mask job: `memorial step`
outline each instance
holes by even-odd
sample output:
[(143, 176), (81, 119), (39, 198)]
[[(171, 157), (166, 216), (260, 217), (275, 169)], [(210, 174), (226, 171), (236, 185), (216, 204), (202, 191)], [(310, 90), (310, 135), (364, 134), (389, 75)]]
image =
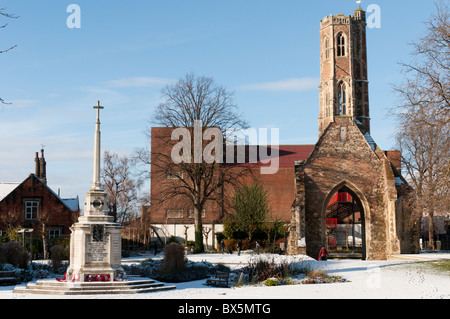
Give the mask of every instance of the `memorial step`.
[(31, 283), (26, 286), (19, 286), (14, 289), (14, 293), (44, 294), (65, 295), (79, 295), (102, 294), (132, 294), (152, 292), (175, 289), (175, 286), (165, 286), (164, 283), (156, 282), (152, 280), (116, 281), (118, 282), (84, 282), (78, 283), (53, 281), (47, 280), (40, 280), (35, 283)]
[(100, 282), (78, 283), (71, 283), (51, 282), (47, 281), (45, 282), (39, 281), (34, 284), (29, 284), (29, 289), (48, 289), (50, 288), (56, 290), (66, 290), (68, 289), (72, 291), (91, 290), (101, 290), (105, 289), (109, 290), (132, 289), (148, 288), (153, 287), (157, 287), (164, 286), (164, 283), (157, 283), (153, 280), (141, 280), (143, 281), (131, 282)]

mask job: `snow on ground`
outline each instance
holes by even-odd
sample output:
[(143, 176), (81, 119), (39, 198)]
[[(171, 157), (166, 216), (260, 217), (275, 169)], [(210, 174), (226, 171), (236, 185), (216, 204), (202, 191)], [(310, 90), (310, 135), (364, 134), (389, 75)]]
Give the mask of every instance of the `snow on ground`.
[[(146, 299), (268, 299), (368, 299), (399, 299), (415, 299), (419, 298), (432, 299), (450, 299), (450, 274), (437, 271), (426, 265), (433, 259), (450, 259), (450, 254), (436, 254), (402, 255), (402, 260), (376, 261), (348, 260), (340, 260), (318, 261), (302, 255), (295, 256), (242, 254), (238, 256), (234, 254), (203, 254), (186, 256), (193, 261), (207, 261), (213, 263), (222, 263), (234, 269), (245, 266), (250, 259), (259, 258), (273, 258), (278, 261), (299, 262), (307, 263), (312, 268), (325, 270), (329, 275), (338, 275), (350, 281), (345, 283), (294, 285), (269, 287), (261, 286), (247, 286), (235, 288), (217, 288), (203, 285), (207, 279), (183, 283), (169, 284), (177, 286), (174, 290), (132, 295), (112, 295), (58, 296), (16, 294), (12, 293), (14, 286), (0, 287), (0, 299)], [(146, 256), (127, 258), (122, 259), (124, 264), (136, 263), (146, 258), (162, 258), (161, 254), (155, 257), (151, 254)]]

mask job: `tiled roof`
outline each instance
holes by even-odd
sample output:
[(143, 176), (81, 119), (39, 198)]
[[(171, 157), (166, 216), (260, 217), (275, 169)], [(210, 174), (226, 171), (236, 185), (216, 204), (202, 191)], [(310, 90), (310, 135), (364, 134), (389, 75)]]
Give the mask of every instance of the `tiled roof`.
[[(258, 146), (257, 154), (258, 156), (258, 163), (248, 164), (243, 164), (235, 163), (241, 165), (250, 165), (253, 167), (257, 167), (261, 166), (268, 165), (261, 162), (261, 161), (274, 159), (274, 156), (271, 152), (274, 147), (278, 148), (278, 157), (279, 163), (277, 167), (284, 168), (294, 167), (296, 161), (301, 161), (306, 160), (312, 151), (315, 145), (280, 145), (278, 146)], [(249, 160), (248, 151), (249, 153), (248, 145), (246, 148), (246, 157), (247, 161)]]
[(69, 208), (73, 211), (77, 211), (79, 208), (79, 198), (77, 197), (75, 198), (61, 199), (62, 202)]

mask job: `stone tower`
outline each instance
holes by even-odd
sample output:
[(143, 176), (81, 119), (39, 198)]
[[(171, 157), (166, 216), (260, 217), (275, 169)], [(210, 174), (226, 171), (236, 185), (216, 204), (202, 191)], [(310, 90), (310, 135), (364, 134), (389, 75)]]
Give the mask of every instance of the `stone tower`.
[(321, 80), (319, 88), (320, 94), (319, 137), (327, 127), (337, 117), (348, 117), (359, 127), (363, 134), (370, 133), (370, 127), (367, 66), (366, 37), (366, 19), (364, 10), (360, 7), (354, 11), (354, 16), (345, 16), (341, 14), (327, 16), (320, 22), (320, 72)]
[(312, 151), (305, 161), (298, 161), (295, 166), (296, 194), (291, 210), (291, 221), (286, 251), (290, 254), (305, 254), (318, 259), (320, 248), (325, 247), (331, 255), (338, 258), (387, 259), (398, 253), (416, 253), (419, 249), (415, 215), (410, 204), (414, 195), (412, 189), (388, 157), (389, 152), (382, 151), (370, 136), (370, 125), (368, 95), (365, 12), (359, 7), (352, 16), (332, 15), (324, 18), (320, 23), (321, 71), (319, 129), (319, 138)]

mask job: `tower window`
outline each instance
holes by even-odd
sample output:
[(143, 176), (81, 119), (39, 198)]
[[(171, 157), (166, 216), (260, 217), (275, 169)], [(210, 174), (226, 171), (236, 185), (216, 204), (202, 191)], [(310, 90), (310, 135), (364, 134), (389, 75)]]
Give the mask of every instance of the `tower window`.
[(344, 83), (340, 83), (338, 90), (338, 97), (337, 102), (338, 100), (337, 108), (335, 114), (336, 115), (343, 115), (347, 113), (347, 105), (346, 100), (347, 102), (346, 93), (346, 87)]
[(329, 53), (330, 49), (329, 39), (327, 36), (324, 41), (325, 58), (325, 59), (329, 59), (330, 55)]
[(337, 36), (337, 55), (338, 57), (342, 57), (346, 55), (345, 51), (346, 45), (346, 41), (345, 37), (343, 33), (339, 33)]

